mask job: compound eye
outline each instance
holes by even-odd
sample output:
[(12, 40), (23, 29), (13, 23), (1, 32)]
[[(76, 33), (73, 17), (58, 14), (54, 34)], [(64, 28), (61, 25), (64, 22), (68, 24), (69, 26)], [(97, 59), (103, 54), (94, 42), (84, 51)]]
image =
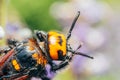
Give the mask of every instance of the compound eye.
[(35, 33), (37, 34), (36, 35), (40, 41), (41, 42), (45, 41), (45, 33), (41, 32), (43, 31), (39, 31)]

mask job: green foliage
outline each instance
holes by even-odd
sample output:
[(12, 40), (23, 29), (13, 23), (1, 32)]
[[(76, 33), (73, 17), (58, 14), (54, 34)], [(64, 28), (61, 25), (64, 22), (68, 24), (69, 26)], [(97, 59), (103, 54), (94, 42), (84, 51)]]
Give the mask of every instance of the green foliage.
[(119, 11), (118, 10), (120, 9), (120, 5), (118, 4), (120, 4), (120, 0), (101, 0), (99, 1), (106, 2), (107, 2), (113, 10)]
[(50, 10), (49, 10), (52, 3), (56, 1), (54, 0), (11, 0), (11, 2), (12, 6), (16, 8), (23, 19), (24, 22), (28, 24), (26, 25), (28, 25), (30, 29), (34, 30), (36, 29), (43, 30), (47, 31), (51, 29), (59, 29), (60, 31), (60, 28), (56, 20), (53, 19), (49, 13)]
[(57, 74), (53, 80), (75, 80), (75, 78), (70, 69), (64, 71), (64, 68), (63, 71), (59, 71), (58, 76)]
[(89, 77), (89, 80), (116, 80), (115, 76), (111, 75), (106, 75), (100, 76), (101, 75), (97, 76)]

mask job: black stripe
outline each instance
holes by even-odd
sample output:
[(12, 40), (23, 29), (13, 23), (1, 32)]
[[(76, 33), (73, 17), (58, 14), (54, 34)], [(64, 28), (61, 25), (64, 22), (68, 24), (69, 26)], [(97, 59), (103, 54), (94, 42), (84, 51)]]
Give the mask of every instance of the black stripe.
[(63, 41), (61, 36), (58, 36), (60, 46), (62, 46)]

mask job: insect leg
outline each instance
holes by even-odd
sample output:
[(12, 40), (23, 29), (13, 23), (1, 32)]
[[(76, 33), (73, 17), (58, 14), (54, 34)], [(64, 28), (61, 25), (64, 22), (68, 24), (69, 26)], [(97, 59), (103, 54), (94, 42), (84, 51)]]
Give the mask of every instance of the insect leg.
[(56, 64), (52, 62), (50, 65), (51, 65), (51, 71), (55, 71), (66, 67), (69, 63), (71, 60), (73, 56), (71, 55), (72, 56), (67, 56), (65, 61), (62, 61), (60, 64), (56, 65)]

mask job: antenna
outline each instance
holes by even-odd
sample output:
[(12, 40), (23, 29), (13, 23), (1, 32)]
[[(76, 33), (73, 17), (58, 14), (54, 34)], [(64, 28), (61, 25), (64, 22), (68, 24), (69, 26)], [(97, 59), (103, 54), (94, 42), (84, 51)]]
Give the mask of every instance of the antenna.
[(77, 21), (80, 14), (80, 12), (79, 10), (77, 15), (73, 21), (73, 22), (69, 31), (67, 37), (67, 39), (68, 41), (71, 36), (71, 33), (75, 25), (76, 21)]
[(82, 47), (82, 44), (80, 44), (75, 51), (75, 52)]
[[(92, 59), (94, 59), (94, 57), (92, 57), (84, 53), (73, 51), (75, 50), (69, 49), (68, 51), (73, 53), (73, 55), (79, 55)], [(79, 47), (78, 46), (78, 48), (79, 48)]]
[(74, 54), (79, 55), (86, 57), (93, 59), (95, 58), (93, 57), (92, 57), (83, 53), (79, 52), (75, 52)]
[[(69, 46), (70, 50), (69, 48), (68, 51), (73, 53), (74, 56), (74, 54), (79, 55), (93, 59), (94, 59), (94, 58), (90, 56), (80, 52), (75, 52), (83, 45), (79, 45), (75, 51), (71, 49), (73, 48), (70, 47), (70, 44)], [(80, 11), (78, 11), (78, 13), (76, 17), (74, 19), (70, 29), (67, 36), (67, 42), (71, 36), (71, 33), (75, 25), (77, 20), (78, 20), (80, 13)]]
[(86, 57), (93, 59), (94, 58), (90, 56), (85, 54), (86, 53), (76, 52), (76, 51), (82, 47), (81, 43), (74, 52), (74, 54), (79, 55)]

